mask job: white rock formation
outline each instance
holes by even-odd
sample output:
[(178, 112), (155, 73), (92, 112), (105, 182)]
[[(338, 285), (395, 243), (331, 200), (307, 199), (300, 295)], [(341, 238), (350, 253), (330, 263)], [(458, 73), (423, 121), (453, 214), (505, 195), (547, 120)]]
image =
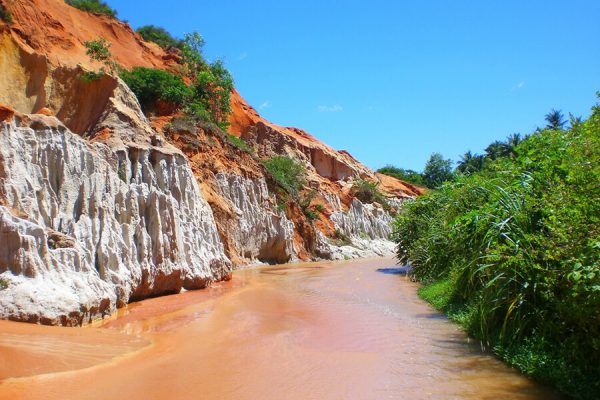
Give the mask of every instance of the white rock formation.
[(230, 263), (224, 254), (210, 207), (202, 197), (187, 160), (178, 152), (136, 144), (116, 148), (97, 143), (92, 145), (70, 132), (54, 117), (31, 116), (0, 123), (0, 197), (4, 203), (0, 208), (0, 278), (8, 283), (8, 287), (0, 291), (0, 317), (44, 323), (79, 324), (134, 299), (202, 287), (210, 281), (226, 277), (230, 272)]
[(348, 236), (375, 239), (387, 239), (391, 232), (391, 225), (392, 219), (391, 215), (382, 208), (371, 204), (364, 204), (356, 198), (354, 198), (348, 211), (344, 212), (339, 209), (331, 215), (330, 219), (333, 221), (336, 228)]
[(318, 231), (317, 238), (317, 251), (321, 257), (328, 258), (333, 260), (385, 256), (393, 255), (395, 250), (395, 244), (390, 240), (392, 216), (380, 206), (372, 204), (364, 204), (359, 200), (354, 198), (348, 211), (344, 213), (339, 197), (323, 194), (335, 210), (330, 217), (337, 231), (349, 239), (349, 243), (341, 243), (329, 240)]
[(240, 249), (240, 257), (245, 258), (251, 261), (258, 260), (265, 262), (285, 262), (298, 260), (293, 246), (294, 230), (294, 224), (286, 218), (285, 213), (278, 211), (274, 199), (270, 196), (265, 179), (251, 179), (233, 174), (218, 173), (216, 177), (218, 186), (224, 198), (230, 201), (237, 215), (237, 229), (232, 229), (229, 234), (236, 244), (236, 248)]

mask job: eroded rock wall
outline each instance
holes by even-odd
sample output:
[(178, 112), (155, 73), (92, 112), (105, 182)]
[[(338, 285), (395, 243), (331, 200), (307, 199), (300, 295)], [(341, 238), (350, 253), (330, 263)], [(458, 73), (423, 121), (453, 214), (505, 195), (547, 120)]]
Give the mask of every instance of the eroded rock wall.
[(35, 115), (18, 117), (0, 124), (0, 196), (3, 200), (0, 212), (0, 276), (9, 286), (0, 292), (0, 317), (37, 322), (75, 325), (109, 312), (131, 300), (203, 287), (210, 281), (226, 278), (230, 272), (230, 262), (224, 254), (210, 207), (201, 196), (196, 180), (185, 157), (176, 152), (165, 151), (150, 146), (134, 145), (116, 149), (100, 143), (90, 144), (79, 136), (73, 134), (55, 118)]
[(230, 231), (230, 237), (234, 242), (239, 252), (239, 256), (250, 261), (258, 260), (264, 262), (275, 262), (279, 263), (297, 260), (293, 244), (295, 226), (286, 216), (284, 212), (277, 209), (274, 196), (270, 195), (265, 178), (252, 179), (233, 174), (219, 173), (215, 176), (221, 195), (232, 204), (236, 217), (236, 227)]
[[(345, 211), (339, 198), (329, 194), (323, 194), (334, 210), (329, 218), (333, 223), (338, 238), (328, 238), (321, 234), (318, 235), (318, 252), (323, 258), (338, 259), (344, 259), (365, 257), (388, 256), (394, 254), (395, 244), (389, 239), (392, 229), (391, 225), (393, 217), (378, 204), (364, 204), (355, 197), (352, 201), (349, 209)], [(399, 201), (392, 201), (396, 207), (402, 206)]]

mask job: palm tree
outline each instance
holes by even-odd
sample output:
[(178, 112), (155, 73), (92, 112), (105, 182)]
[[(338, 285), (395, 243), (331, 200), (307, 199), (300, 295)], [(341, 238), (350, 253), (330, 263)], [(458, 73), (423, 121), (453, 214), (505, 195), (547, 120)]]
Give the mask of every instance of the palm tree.
[(468, 175), (472, 174), (472, 173), (480, 171), (484, 167), (484, 163), (485, 159), (483, 155), (474, 154), (470, 151), (467, 151), (463, 156), (462, 154), (461, 159), (458, 163), (457, 170), (462, 173)]
[(485, 150), (487, 157), (493, 160), (495, 160), (499, 158), (506, 157), (511, 155), (512, 151), (511, 145), (507, 143), (499, 141), (495, 141), (488, 146)]
[(566, 122), (563, 115), (561, 111), (559, 110), (552, 109), (549, 113), (545, 115), (545, 119), (547, 122), (546, 128), (556, 130), (562, 130)]
[(523, 139), (520, 134), (516, 133), (513, 133), (507, 137), (506, 143), (514, 148), (515, 147), (521, 143)]
[(575, 116), (571, 113), (569, 113), (570, 127), (572, 128), (576, 128), (580, 126), (582, 122), (582, 117), (580, 116), (577, 117)]
[(506, 143), (509, 148), (510, 155), (514, 160), (516, 156), (516, 148), (523, 140), (523, 139), (520, 134), (516, 133), (512, 133), (514, 134), (509, 135), (506, 140)]

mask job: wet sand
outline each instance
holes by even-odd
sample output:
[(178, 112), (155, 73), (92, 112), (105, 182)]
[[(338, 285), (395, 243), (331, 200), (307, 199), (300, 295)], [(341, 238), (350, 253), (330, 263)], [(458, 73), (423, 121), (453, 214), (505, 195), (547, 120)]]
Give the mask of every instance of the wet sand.
[(220, 283), (208, 289), (133, 303), (108, 320), (83, 328), (57, 328), (0, 321), (0, 399), (336, 399), (557, 399), (553, 392), (525, 378), (484, 352), (459, 329), (417, 297), (417, 285), (385, 268), (396, 267), (391, 258), (334, 263), (328, 262), (256, 268), (236, 272), (232, 281)]

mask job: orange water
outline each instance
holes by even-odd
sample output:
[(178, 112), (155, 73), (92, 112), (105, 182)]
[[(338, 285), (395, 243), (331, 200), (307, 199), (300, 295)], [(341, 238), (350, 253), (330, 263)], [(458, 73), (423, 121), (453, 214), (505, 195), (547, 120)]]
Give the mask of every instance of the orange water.
[(520, 375), (485, 353), (461, 331), (416, 296), (417, 286), (404, 276), (376, 271), (395, 266), (392, 259), (347, 262), (298, 264), (236, 271), (233, 280), (206, 290), (153, 299), (133, 304), (108, 321), (85, 328), (54, 328), (4, 322), (0, 323), (0, 399), (303, 399), (551, 399), (554, 394)]

